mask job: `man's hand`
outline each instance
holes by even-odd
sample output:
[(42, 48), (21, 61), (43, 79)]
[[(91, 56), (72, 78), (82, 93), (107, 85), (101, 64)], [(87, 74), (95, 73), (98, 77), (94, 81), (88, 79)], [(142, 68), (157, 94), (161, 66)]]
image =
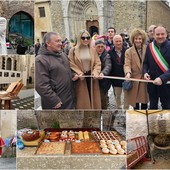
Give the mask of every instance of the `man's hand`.
[(72, 79), (72, 81), (76, 81), (79, 77), (76, 73)]
[(61, 101), (53, 108), (56, 109), (57, 109), (61, 107), (62, 103)]
[(144, 79), (146, 80), (150, 80), (151, 79), (149, 74), (147, 73), (144, 74)]
[(153, 82), (153, 84), (158, 85), (158, 86), (162, 85), (162, 81), (158, 76)]

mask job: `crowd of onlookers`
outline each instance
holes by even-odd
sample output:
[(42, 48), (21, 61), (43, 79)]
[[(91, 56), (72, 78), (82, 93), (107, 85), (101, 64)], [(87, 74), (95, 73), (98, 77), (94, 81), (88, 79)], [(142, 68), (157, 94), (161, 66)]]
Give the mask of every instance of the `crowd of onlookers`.
[[(131, 106), (135, 109), (158, 109), (158, 102), (160, 101), (162, 109), (170, 109), (170, 86), (169, 82), (170, 78), (170, 43), (167, 30), (163, 25), (151, 25), (148, 29), (148, 33), (141, 29), (135, 28), (128, 36), (126, 33), (116, 34), (116, 29), (113, 27), (108, 27), (106, 35), (99, 35), (96, 33), (91, 37), (90, 33), (86, 30), (80, 30), (79, 34), (72, 45), (67, 38), (62, 41), (60, 36), (58, 33), (50, 32), (45, 35), (43, 40), (44, 46), (40, 47), (36, 54), (35, 70), (36, 80), (35, 87), (41, 97), (43, 110), (44, 109), (107, 109), (108, 101), (108, 91), (112, 85), (117, 110), (122, 108), (127, 109)], [(131, 87), (127, 90), (122, 84), (124, 81), (129, 82)], [(122, 98), (124, 99), (122, 104)]]

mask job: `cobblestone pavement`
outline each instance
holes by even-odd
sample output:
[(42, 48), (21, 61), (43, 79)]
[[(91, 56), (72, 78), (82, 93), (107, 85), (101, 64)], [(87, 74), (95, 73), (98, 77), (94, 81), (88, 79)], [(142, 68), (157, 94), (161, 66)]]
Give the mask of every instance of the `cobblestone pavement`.
[(33, 110), (34, 108), (34, 96), (29, 96), (31, 97), (27, 97), (22, 99), (12, 101), (12, 109), (16, 109), (25, 110), (29, 109)]
[[(22, 110), (29, 110), (27, 109), (32, 110), (34, 109), (34, 96), (30, 96), (30, 97), (23, 98), (15, 100), (12, 100), (12, 110), (19, 110), (17, 109)], [(2, 108), (5, 108), (3, 106), (2, 104)]]
[(0, 158), (0, 169), (8, 169), (6, 170), (10, 169), (14, 169), (15, 170), (16, 168), (16, 158)]

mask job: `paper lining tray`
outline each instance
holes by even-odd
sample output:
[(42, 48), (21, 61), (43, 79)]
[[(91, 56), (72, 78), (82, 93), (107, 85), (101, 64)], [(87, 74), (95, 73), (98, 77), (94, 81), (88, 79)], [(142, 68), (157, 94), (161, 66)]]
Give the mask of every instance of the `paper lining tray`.
[(82, 155), (86, 154), (87, 156), (87, 154), (91, 155), (91, 154), (95, 155), (102, 154), (102, 152), (100, 148), (98, 143), (94, 141), (83, 141), (79, 142), (73, 141), (71, 143), (71, 154)]
[(94, 131), (93, 130), (92, 135), (94, 139), (94, 140), (98, 141), (103, 140), (116, 140), (121, 141), (122, 140), (120, 135), (115, 131)]
[(35, 154), (40, 155), (64, 155), (65, 153), (66, 146), (66, 142), (41, 142), (38, 147), (35, 153)]

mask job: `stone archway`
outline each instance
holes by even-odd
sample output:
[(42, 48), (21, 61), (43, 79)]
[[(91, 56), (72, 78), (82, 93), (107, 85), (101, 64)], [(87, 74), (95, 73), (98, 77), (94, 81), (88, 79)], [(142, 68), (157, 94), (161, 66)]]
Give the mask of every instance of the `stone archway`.
[(91, 37), (92, 37), (94, 33), (100, 34), (99, 33), (99, 22), (96, 20), (92, 21), (88, 20), (86, 22), (86, 28), (89, 33), (90, 33)]
[(92, 0), (88, 0), (74, 1), (69, 0), (67, 1), (62, 1), (62, 6), (64, 19), (65, 27), (66, 37), (73, 38), (75, 38), (80, 30), (83, 29), (89, 29), (87, 26), (87, 22), (90, 21), (96, 21), (98, 22), (98, 26), (94, 25), (92, 25), (98, 28), (98, 32), (103, 32), (103, 1)]

